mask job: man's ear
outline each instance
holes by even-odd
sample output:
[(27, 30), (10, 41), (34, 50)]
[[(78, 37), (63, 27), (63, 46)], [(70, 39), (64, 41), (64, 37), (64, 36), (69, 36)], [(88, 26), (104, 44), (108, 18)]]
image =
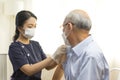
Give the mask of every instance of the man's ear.
[(71, 23), (66, 24), (68, 25), (68, 30), (71, 31), (72, 31), (73, 27), (73, 24)]

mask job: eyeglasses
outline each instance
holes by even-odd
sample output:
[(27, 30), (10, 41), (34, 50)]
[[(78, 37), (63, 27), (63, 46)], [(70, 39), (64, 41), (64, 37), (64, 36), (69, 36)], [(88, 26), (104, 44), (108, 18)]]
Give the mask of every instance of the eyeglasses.
[(68, 23), (64, 24), (63, 23), (63, 27), (67, 25)]
[(63, 30), (64, 30), (66, 26), (66, 25), (70, 24), (69, 23), (73, 25), (75, 24), (71, 22), (68, 22), (64, 24), (59, 27)]
[(64, 24), (59, 27), (63, 29), (68, 23)]
[(63, 24), (63, 27), (70, 23), (73, 25), (75, 24), (71, 22), (66, 22), (68, 23)]

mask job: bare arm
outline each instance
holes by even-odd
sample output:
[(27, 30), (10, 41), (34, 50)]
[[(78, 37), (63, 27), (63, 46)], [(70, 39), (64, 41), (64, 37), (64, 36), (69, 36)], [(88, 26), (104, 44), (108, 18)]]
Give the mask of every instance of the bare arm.
[[(45, 68), (48, 70), (55, 68), (57, 65), (58, 64), (54, 61), (53, 61)], [(64, 55), (59, 56), (59, 63), (63, 63), (66, 59), (66, 54), (62, 54)]]
[(54, 61), (53, 61), (45, 68), (48, 70), (50, 70), (56, 67), (57, 65), (58, 64)]
[(64, 73), (63, 69), (61, 64), (59, 65), (58, 65), (54, 73), (52, 80), (61, 80), (62, 77)]
[(48, 64), (52, 63), (53, 61), (54, 63), (53, 58), (52, 60), (49, 56), (49, 58), (47, 58), (44, 60), (40, 62), (33, 64), (32, 65), (28, 64), (23, 65), (20, 69), (22, 71), (27, 75), (30, 76), (38, 72), (39, 72), (44, 68), (48, 66)]

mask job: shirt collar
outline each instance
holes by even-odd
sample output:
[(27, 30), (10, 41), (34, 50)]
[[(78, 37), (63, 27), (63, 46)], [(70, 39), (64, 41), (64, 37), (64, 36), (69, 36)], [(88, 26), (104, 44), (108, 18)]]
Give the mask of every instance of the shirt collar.
[(85, 47), (91, 42), (93, 41), (91, 34), (90, 36), (89, 36), (81, 42), (74, 47), (72, 49), (77, 56), (81, 56), (80, 55)]

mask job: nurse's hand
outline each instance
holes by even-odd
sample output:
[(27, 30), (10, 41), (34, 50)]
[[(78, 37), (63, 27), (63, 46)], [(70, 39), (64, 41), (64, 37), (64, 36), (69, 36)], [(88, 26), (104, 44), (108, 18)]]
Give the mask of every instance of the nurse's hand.
[(52, 59), (58, 64), (63, 63), (65, 61), (66, 57), (66, 50), (67, 46), (63, 45), (59, 46), (61, 47), (58, 47), (54, 54), (52, 55)]

